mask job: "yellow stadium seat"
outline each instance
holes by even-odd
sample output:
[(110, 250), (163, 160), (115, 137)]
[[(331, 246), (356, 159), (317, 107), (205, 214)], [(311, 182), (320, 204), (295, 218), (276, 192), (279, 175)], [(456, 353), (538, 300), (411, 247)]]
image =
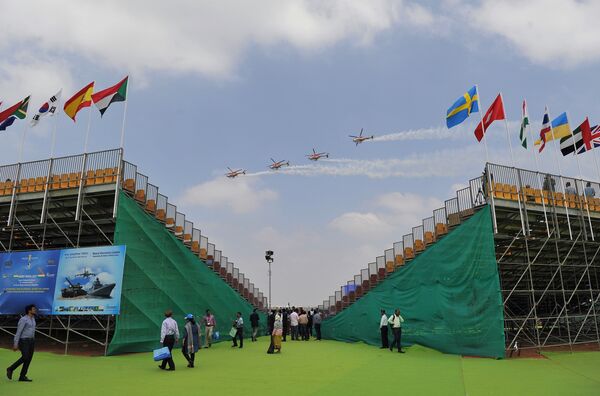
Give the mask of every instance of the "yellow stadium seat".
[(174, 227), (175, 223), (174, 219), (172, 218), (167, 218), (166, 220), (166, 224), (165, 224), (167, 228), (169, 228)]
[(416, 239), (414, 245), (415, 251), (417, 252), (421, 252), (425, 250), (425, 245), (422, 240), (418, 239)]
[(415, 256), (414, 251), (412, 247), (405, 247), (404, 250), (404, 256), (407, 260), (409, 259), (413, 259)]
[(60, 175), (52, 175), (51, 178), (52, 182), (51, 185), (51, 189), (55, 190), (60, 188)]
[(199, 248), (199, 242), (197, 241), (192, 241), (191, 247), (191, 251), (195, 253), (199, 253), (200, 249)]
[(184, 232), (183, 238), (183, 242), (186, 243), (191, 242), (192, 237), (191, 234), (185, 234)]
[(79, 186), (80, 173), (69, 173), (69, 182), (68, 184), (69, 188), (75, 188)]
[(134, 192), (135, 186), (135, 180), (133, 179), (128, 179), (124, 181), (123, 186), (124, 189), (131, 192)]
[(393, 272), (395, 268), (394, 261), (387, 261), (386, 264), (386, 272), (389, 273)]
[(498, 183), (492, 182), (493, 190), (493, 194), (495, 198), (502, 198), (504, 197), (503, 188), (501, 183)]
[(134, 198), (138, 201), (143, 202), (145, 201), (145, 190), (141, 189), (138, 189), (135, 194)]
[(37, 177), (35, 181), (35, 191), (38, 192), (43, 191), (45, 190), (46, 180), (47, 180), (46, 177)]
[(5, 182), (1, 182), (0, 180), (0, 196), (6, 195), (5, 194)]
[(435, 242), (435, 237), (432, 231), (426, 231), (424, 235), (425, 241), (425, 242), (427, 245), (431, 244)]
[(27, 192), (35, 192), (36, 180), (35, 178), (29, 178), (27, 184)]
[(146, 203), (146, 210), (153, 213), (156, 211), (156, 204), (155, 200), (148, 200)]
[(166, 214), (164, 209), (158, 209), (156, 212), (156, 217), (158, 220), (165, 221)]
[(65, 189), (68, 188), (69, 180), (69, 175), (67, 174), (61, 174), (60, 177), (60, 187), (61, 189)]
[(88, 170), (85, 175), (85, 180), (84, 182), (85, 186), (96, 184), (94, 179), (95, 175), (95, 171), (93, 170)]
[(443, 223), (437, 223), (435, 227), (435, 230), (436, 236), (440, 236), (444, 235), (448, 233), (447, 225)]
[(108, 168), (105, 170), (104, 183), (108, 184), (117, 182), (116, 181), (116, 178), (117, 168)]
[(11, 195), (12, 197), (14, 187), (15, 185), (13, 181), (8, 181), (7, 183), (6, 181), (4, 187), (5, 195)]
[(22, 179), (19, 184), (19, 193), (25, 193), (27, 192), (28, 180), (26, 179)]
[(174, 230), (175, 235), (179, 235), (179, 236), (183, 235), (183, 227), (181, 226), (176, 225), (175, 228), (175, 232)]
[(404, 259), (403, 255), (399, 254), (398, 254), (396, 255), (395, 256), (395, 263), (396, 267), (398, 267), (404, 265)]
[(557, 192), (555, 193), (554, 194), (554, 201), (556, 206), (564, 206), (564, 195), (561, 193)]
[(205, 259), (207, 258), (207, 250), (205, 248), (201, 248), (199, 254), (200, 258)]

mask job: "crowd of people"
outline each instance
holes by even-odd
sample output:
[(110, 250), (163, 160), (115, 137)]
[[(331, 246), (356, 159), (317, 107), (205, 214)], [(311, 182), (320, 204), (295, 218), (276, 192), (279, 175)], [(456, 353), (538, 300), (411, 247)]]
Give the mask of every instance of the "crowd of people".
[[(193, 314), (188, 314), (184, 316), (185, 324), (181, 335), (172, 310), (167, 310), (161, 326), (160, 339), (161, 345), (169, 350), (169, 356), (163, 360), (158, 367), (162, 370), (175, 371), (175, 364), (172, 355), (172, 351), (182, 335), (182, 354), (188, 363), (187, 367), (194, 368), (195, 355), (201, 347), (201, 325), (204, 326), (205, 348), (211, 348), (213, 339), (218, 337), (214, 330), (217, 325), (216, 319), (210, 310), (206, 311), (199, 324)], [(277, 308), (269, 311), (267, 319), (267, 334), (272, 340), (266, 353), (280, 353), (282, 349), (282, 342), (286, 342), (288, 336), (294, 341), (309, 341), (313, 336), (316, 341), (321, 341), (321, 323), (324, 318), (322, 313), (317, 309), (292, 308)], [(25, 309), (25, 314), (19, 321), (14, 339), (13, 351), (21, 351), (21, 357), (13, 364), (6, 369), (7, 378), (12, 380), (13, 372), (22, 365), (19, 381), (28, 382), (32, 381), (26, 376), (34, 353), (34, 339), (36, 327), (35, 317), (37, 310), (36, 305), (28, 305)], [(404, 353), (401, 346), (401, 330), (404, 320), (398, 308), (389, 318), (382, 308), (380, 322), (381, 348), (389, 348), (392, 352), (396, 346), (398, 353)], [(237, 312), (230, 334), (232, 338), (232, 347), (243, 348), (244, 336), (244, 321), (241, 312)], [(260, 326), (260, 316), (255, 308), (249, 317), (252, 330), (252, 342), (257, 342)], [(388, 336), (390, 327), (393, 335), (393, 339), (390, 345)]]

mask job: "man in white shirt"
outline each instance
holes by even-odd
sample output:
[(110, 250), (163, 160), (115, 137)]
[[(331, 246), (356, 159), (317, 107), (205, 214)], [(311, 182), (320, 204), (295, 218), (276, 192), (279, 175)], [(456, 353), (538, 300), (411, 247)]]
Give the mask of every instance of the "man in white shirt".
[(298, 321), (299, 317), (297, 311), (298, 310), (294, 308), (291, 314), (290, 315), (290, 320), (291, 334), (292, 340), (298, 340)]
[[(179, 337), (179, 332), (177, 323), (172, 317), (172, 311), (168, 309), (165, 313), (165, 318), (162, 323), (161, 330), (161, 337), (160, 341), (164, 347), (168, 347), (170, 353), (175, 345), (178, 341)], [(162, 364), (158, 367), (165, 371), (167, 363), (169, 366), (168, 371), (175, 371), (175, 365), (171, 355), (168, 359), (163, 359)]]
[(241, 312), (237, 312), (236, 316), (236, 320), (233, 322), (233, 326), (236, 330), (236, 334), (233, 338), (233, 343), (232, 347), (236, 347), (238, 346), (237, 341), (239, 338), (239, 348), (243, 348), (243, 336), (244, 324)]
[(394, 345), (396, 345), (399, 353), (404, 353), (401, 348), (401, 323), (405, 322), (400, 314), (400, 310), (396, 309), (394, 314), (388, 318), (388, 322), (392, 327), (394, 338), (390, 346), (390, 351), (393, 351)]
[(388, 321), (385, 310), (381, 309), (380, 329), (381, 337), (381, 342), (382, 344), (381, 349), (386, 349), (389, 347), (388, 338)]

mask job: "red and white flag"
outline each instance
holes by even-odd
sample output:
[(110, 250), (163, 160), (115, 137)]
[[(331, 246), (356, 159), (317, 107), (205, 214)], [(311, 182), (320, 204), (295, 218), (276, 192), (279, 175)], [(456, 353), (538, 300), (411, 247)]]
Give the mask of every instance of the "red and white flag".
[(492, 123), (497, 120), (501, 120), (505, 119), (504, 107), (501, 95), (499, 94), (492, 104), (486, 112), (482, 122), (479, 123), (474, 133), (476, 138), (480, 142), (483, 138), (485, 132)]

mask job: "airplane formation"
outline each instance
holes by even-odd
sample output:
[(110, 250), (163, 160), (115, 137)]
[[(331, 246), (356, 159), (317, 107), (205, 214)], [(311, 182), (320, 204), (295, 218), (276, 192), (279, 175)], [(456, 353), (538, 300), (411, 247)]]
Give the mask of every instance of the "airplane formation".
[[(329, 158), (329, 153), (325, 152), (318, 152), (313, 148), (311, 153), (305, 156), (311, 161), (317, 161), (323, 158)], [(358, 136), (352, 135), (348, 135), (357, 146), (365, 141), (374, 139), (374, 135), (368, 136), (363, 136), (363, 127)], [(271, 164), (268, 164), (268, 168), (274, 171), (278, 170), (284, 166), (290, 166), (290, 162), (286, 160), (277, 161), (271, 157)], [(228, 171), (225, 176), (232, 179), (242, 175), (246, 175), (246, 170), (242, 169), (233, 170), (227, 166)]]

